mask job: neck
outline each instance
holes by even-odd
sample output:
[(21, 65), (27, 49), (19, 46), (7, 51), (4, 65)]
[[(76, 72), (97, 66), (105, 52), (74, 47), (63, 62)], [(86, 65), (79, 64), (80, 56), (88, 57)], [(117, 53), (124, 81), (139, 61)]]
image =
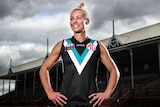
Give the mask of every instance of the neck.
[(74, 33), (74, 37), (77, 41), (82, 42), (86, 40), (86, 37), (85, 32), (82, 32), (78, 33)]

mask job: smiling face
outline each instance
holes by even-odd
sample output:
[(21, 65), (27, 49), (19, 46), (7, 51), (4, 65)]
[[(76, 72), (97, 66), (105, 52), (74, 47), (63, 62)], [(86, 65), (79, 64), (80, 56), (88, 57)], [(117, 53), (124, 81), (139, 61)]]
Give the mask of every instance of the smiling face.
[(78, 33), (83, 32), (85, 31), (85, 27), (86, 21), (85, 23), (86, 20), (84, 12), (81, 10), (73, 10), (70, 17), (70, 23), (71, 29), (72, 29), (74, 33)]

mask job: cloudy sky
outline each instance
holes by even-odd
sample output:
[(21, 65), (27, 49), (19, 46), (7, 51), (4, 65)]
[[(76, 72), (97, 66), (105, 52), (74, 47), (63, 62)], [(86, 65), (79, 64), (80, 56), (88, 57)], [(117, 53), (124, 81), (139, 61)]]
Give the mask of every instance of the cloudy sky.
[(115, 34), (121, 34), (150, 25), (155, 24), (160, 22), (160, 0), (85, 0), (53, 0), (0, 0), (0, 71), (5, 70), (3, 69), (8, 69), (9, 65), (10, 59), (12, 59), (12, 65), (16, 66), (45, 56), (47, 52), (47, 37), (49, 40), (49, 52), (50, 52), (55, 43), (64, 38), (71, 37), (73, 33), (70, 29), (69, 22), (69, 18), (71, 10), (81, 3), (79, 2), (85, 2), (87, 5), (87, 9), (89, 13), (91, 21), (88, 31), (87, 35), (92, 38), (99, 40), (113, 36), (112, 35), (112, 20), (115, 20)]

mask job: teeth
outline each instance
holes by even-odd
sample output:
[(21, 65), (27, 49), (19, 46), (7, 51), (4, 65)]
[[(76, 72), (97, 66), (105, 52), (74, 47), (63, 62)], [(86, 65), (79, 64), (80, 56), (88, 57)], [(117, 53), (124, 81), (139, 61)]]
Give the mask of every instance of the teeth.
[(78, 27), (78, 25), (74, 25), (73, 27)]

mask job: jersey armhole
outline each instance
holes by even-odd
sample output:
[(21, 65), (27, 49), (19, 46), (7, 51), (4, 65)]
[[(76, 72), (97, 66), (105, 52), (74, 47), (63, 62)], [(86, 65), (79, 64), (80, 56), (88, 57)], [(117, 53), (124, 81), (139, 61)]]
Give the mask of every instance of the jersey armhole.
[(61, 57), (62, 53), (64, 46), (64, 40), (66, 39), (63, 39), (62, 42), (60, 53), (60, 55)]

